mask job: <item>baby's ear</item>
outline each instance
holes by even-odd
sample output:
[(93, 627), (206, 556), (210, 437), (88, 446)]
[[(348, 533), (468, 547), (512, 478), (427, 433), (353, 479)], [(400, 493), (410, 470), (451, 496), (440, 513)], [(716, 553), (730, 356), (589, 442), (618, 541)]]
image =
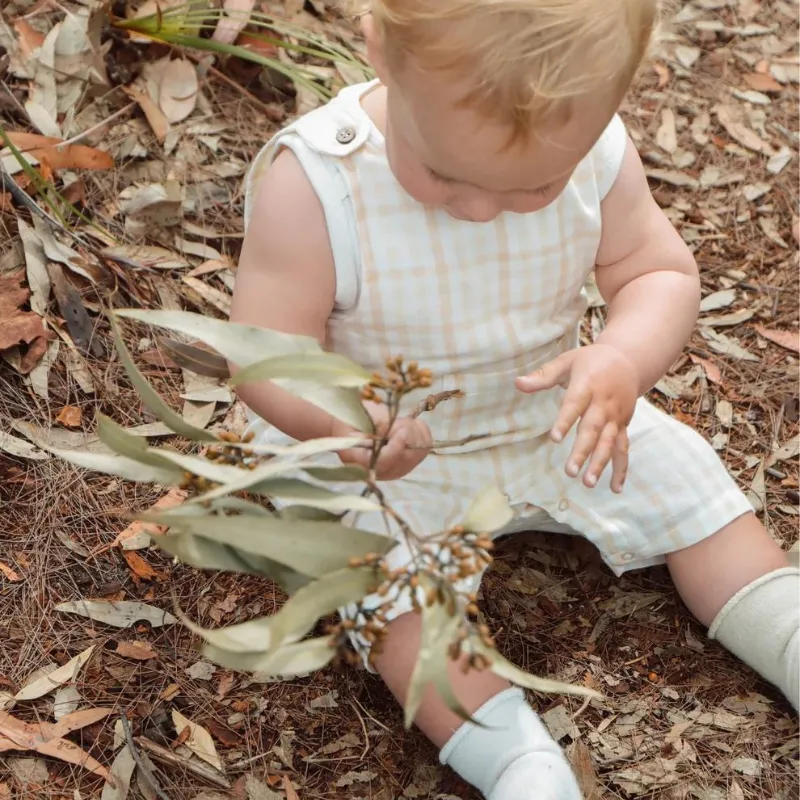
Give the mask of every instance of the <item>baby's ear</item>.
[(383, 37), (375, 22), (373, 15), (369, 13), (361, 17), (360, 23), (366, 46), (368, 59), (377, 76), (384, 84), (386, 83), (387, 69)]

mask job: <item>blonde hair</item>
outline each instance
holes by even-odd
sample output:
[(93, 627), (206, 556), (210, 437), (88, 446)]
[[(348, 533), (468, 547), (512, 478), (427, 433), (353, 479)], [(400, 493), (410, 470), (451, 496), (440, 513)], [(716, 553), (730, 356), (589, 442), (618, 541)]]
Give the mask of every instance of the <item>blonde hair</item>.
[(660, 20), (659, 0), (355, 0), (361, 14), (371, 13), (391, 70), (410, 64), (424, 72), (440, 71), (451, 73), (467, 88), (460, 104), (512, 127), (514, 139), (532, 128), (569, 120), (576, 100), (597, 94), (619, 104), (646, 54)]

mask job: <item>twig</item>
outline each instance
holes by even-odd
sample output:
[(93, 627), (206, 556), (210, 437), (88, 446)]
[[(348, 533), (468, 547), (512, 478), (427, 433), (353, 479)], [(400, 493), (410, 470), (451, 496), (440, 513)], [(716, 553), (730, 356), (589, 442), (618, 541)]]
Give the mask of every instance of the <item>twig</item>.
[(441, 403), (456, 397), (464, 397), (464, 391), (457, 389), (455, 390), (448, 390), (430, 395), (420, 402), (416, 408), (409, 416), (412, 418), (417, 418), (423, 413), (432, 411)]
[(154, 759), (163, 763), (178, 766), (220, 788), (231, 789), (231, 784), (226, 778), (211, 767), (200, 762), (187, 760), (147, 738), (142, 736), (136, 740), (138, 745), (152, 755)]
[(588, 707), (590, 703), (592, 698), (587, 696), (579, 709), (572, 715), (571, 719), (574, 720), (580, 716)]
[(285, 118), (283, 111), (270, 106), (259, 99), (245, 88), (206, 61), (205, 59), (195, 54), (187, 49), (182, 51), (192, 60), (204, 67), (219, 80), (233, 88), (248, 100), (262, 110), (267, 117), (272, 122), (283, 122)]
[(370, 744), (368, 732), (363, 718), (356, 707), (351, 700), (351, 704), (352, 704), (361, 724), (362, 729), (365, 741), (364, 749), (359, 759), (363, 761), (366, 756), (370, 748)]
[(161, 788), (149, 769), (142, 759), (134, 742), (131, 729), (130, 724), (125, 713), (121, 711), (120, 718), (128, 748), (139, 771), (139, 773), (154, 792), (161, 800), (171, 800)]
[(116, 119), (126, 114), (137, 105), (136, 101), (131, 101), (130, 103), (112, 114), (108, 117), (100, 122), (81, 132), (67, 140), (58, 143), (53, 147), (56, 149), (64, 148), (77, 143), (98, 131), (102, 129)]

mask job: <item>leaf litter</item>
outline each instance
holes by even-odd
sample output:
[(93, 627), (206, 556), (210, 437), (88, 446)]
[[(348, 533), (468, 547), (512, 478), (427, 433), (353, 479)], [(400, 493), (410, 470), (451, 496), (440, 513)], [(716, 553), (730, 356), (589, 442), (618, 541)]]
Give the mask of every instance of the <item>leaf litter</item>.
[[(10, 58), (6, 78), (20, 105), (32, 109), (30, 129), (11, 117), (2, 121), (37, 172), (62, 189), (73, 171), (87, 184), (86, 207), (104, 234), (82, 227), (80, 234), (100, 247), (87, 250), (55, 226), (42, 230), (21, 206), (0, 204), (0, 219), (26, 238), (14, 271), (0, 267), (0, 349), (11, 380), (1, 387), (0, 476), (29, 505), (49, 485), (57, 496), (30, 521), (16, 517), (3, 535), (4, 580), (20, 592), (19, 611), (0, 615), (24, 657), (15, 662), (0, 654), (0, 678), (10, 674), (15, 689), (65, 641), (70, 655), (85, 651), (98, 633), (130, 637), (95, 652), (82, 669), (81, 700), (64, 686), (17, 706), (15, 714), (76, 702), (97, 705), (105, 691), (123, 691), (126, 703), (179, 703), (186, 720), (200, 720), (212, 737), (221, 718), (246, 744), (215, 743), (224, 762), (270, 752), (264, 760), (246, 765), (249, 791), (292, 797), (278, 774), (289, 772), (302, 796), (395, 796), (396, 785), (412, 786), (413, 769), (395, 755), (400, 747), (411, 763), (431, 765), (423, 785), (430, 797), (464, 795), (416, 736), (404, 735), (391, 699), (371, 691), (353, 707), (334, 674), (248, 689), (228, 671), (206, 678), (185, 673), (197, 662), (174, 622), (165, 587), (146, 580), (134, 585), (124, 549), (147, 556), (152, 530), (123, 535), (131, 509), (151, 507), (163, 492), (137, 498), (118, 482), (64, 472), (16, 426), (27, 421), (40, 442), (90, 426), (96, 402), (114, 408), (125, 428), (151, 424), (104, 357), (83, 356), (56, 317), (60, 312), (47, 263), (58, 262), (106, 343), (100, 311), (103, 286), (114, 286), (128, 306), (155, 307), (169, 294), (177, 306), (219, 317), (227, 308), (236, 271), (205, 266), (211, 251), (234, 264), (242, 228), (239, 186), (242, 169), (279, 120), (297, 111), (297, 99), (253, 90), (257, 102), (175, 53), (152, 92), (140, 72), (107, 76), (99, 52), (124, 57), (128, 43), (96, 39), (85, 4), (65, 3), (79, 24), (71, 31), (67, 15), (42, 5), (30, 19), (10, 19), (23, 2), (0, 18), (0, 39)], [(710, 437), (721, 431), (729, 438), (721, 453), (744, 486), (769, 515), (770, 531), (788, 547), (796, 536), (797, 496), (797, 263), (786, 196), (796, 202), (797, 147), (792, 52), (796, 13), (786, 4), (698, 2), (685, 3), (657, 56), (661, 71), (645, 77), (623, 111), (658, 199), (695, 253), (703, 271), (703, 315), (689, 349), (668, 377), (669, 392), (653, 396), (661, 407)], [(687, 798), (754, 800), (791, 791), (794, 723), (765, 686), (703, 636), (680, 607), (647, 596), (672, 597), (666, 578), (655, 573), (611, 582), (567, 541), (552, 537), (509, 548), (493, 576), (485, 612), (497, 627), (510, 625), (500, 644), (533, 670), (544, 657), (564, 680), (584, 679), (609, 689), (608, 705), (591, 704), (571, 723), (575, 700), (542, 712), (560, 729), (580, 733), (568, 748), (585, 793), (671, 798), (680, 789)], [(224, 614), (238, 622), (269, 612), (280, 598), (273, 586), (239, 585), (180, 566), (170, 573), (183, 605), (209, 616), (231, 593), (240, 596)], [(209, 384), (191, 386), (148, 366), (159, 385), (173, 389), (174, 406), (193, 403), (221, 419), (228, 405)], [(21, 379), (49, 357), (43, 376), (53, 411), (47, 415), (9, 390), (30, 391)], [(291, 14), (337, 35), (346, 30), (322, 2), (313, 3), (316, 16), (294, 4)], [(195, 797), (203, 789), (177, 762), (157, 768), (182, 787), (175, 796)], [(145, 677), (150, 669), (173, 670), (183, 685), (160, 698)], [(213, 65), (247, 86), (265, 86), (260, 69), (253, 83), (235, 59)], [(57, 576), (83, 561), (92, 581), (77, 588)], [(563, 592), (524, 592), (535, 569)], [(0, 156), (19, 184), (33, 194), (27, 173), (4, 151)], [(96, 750), (106, 768), (115, 760), (109, 724)], [(72, 431), (50, 427), (61, 409), (79, 408)], [(85, 69), (98, 92), (74, 95), (76, 68)], [(25, 757), (31, 779), (49, 778), (46, 762)], [(246, 17), (248, 3), (226, 2), (237, 27)], [(38, 581), (54, 600), (35, 612)], [(25, 717), (30, 742), (43, 734), (39, 722)], [(597, 609), (575, 609), (587, 586)], [(126, 91), (106, 96), (103, 80), (112, 80)], [(221, 698), (199, 697), (225, 679)], [(357, 712), (367, 737), (350, 732)], [(501, 581), (503, 563), (513, 567), (514, 581)], [(135, 58), (155, 64), (158, 57), (139, 49)], [(171, 566), (159, 557), (150, 566), (162, 573)], [(359, 690), (366, 685), (358, 675), (346, 678)], [(241, 103), (253, 120), (242, 125)], [(220, 22), (219, 40), (233, 33)], [(122, 662), (130, 672), (108, 673)], [(300, 103), (318, 102), (301, 92)]]

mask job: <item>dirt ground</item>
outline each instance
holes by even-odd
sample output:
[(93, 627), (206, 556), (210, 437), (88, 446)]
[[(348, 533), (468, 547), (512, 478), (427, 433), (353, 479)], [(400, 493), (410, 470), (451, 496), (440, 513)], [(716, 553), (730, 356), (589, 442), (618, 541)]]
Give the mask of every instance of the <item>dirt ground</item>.
[[(436, 752), (417, 731), (404, 732), (400, 710), (376, 676), (350, 669), (277, 684), (218, 668), (199, 659), (193, 635), (179, 625), (116, 627), (55, 609), (61, 603), (86, 599), (131, 600), (170, 610), (173, 595), (187, 614), (204, 625), (229, 624), (272, 611), (283, 599), (269, 582), (185, 568), (145, 544), (136, 550), (112, 545), (133, 512), (150, 507), (164, 493), (74, 469), (32, 445), (84, 445), (98, 409), (129, 427), (153, 424), (115, 358), (104, 311), (110, 307), (180, 307), (222, 317), (228, 308), (242, 232), (242, 175), (255, 152), (284, 120), (319, 101), (260, 67), (234, 58), (209, 62), (180, 48), (132, 42), (100, 25), (107, 81), (89, 91), (70, 83), (68, 63), (53, 85), (46, 37), (66, 16), (95, 3), (11, 0), (0, 9), (0, 124), (19, 149), (38, 156), (35, 171), (15, 173), (16, 186), (36, 198), (37, 178), (58, 187), (85, 215), (67, 220), (80, 239), (52, 230), (4, 181), (0, 193), (0, 602), (0, 757), (0, 798), (124, 798), (126, 786), (111, 794), (101, 778), (45, 748), (48, 725), (71, 710), (84, 715), (67, 740), (107, 768), (128, 742), (119, 718), (124, 714), (139, 758), (127, 797), (179, 800), (361, 798), (478, 798), (438, 762)], [(652, 394), (655, 403), (711, 440), (775, 538), (787, 549), (798, 539), (798, 31), (796, 6), (783, 0), (697, 0), (682, 4), (622, 111), (659, 203), (697, 255), (705, 291), (700, 324), (684, 354)], [(588, 543), (566, 537), (523, 534), (504, 544), (483, 589), (482, 610), (504, 654), (531, 671), (596, 687), (606, 695), (603, 702), (540, 696), (531, 699), (571, 758), (588, 799), (798, 800), (798, 719), (779, 694), (707, 637), (682, 604), (663, 566), (614, 577)], [(241, 412), (215, 384), (191, 382), (147, 329), (126, 327), (126, 339), (141, 369), (183, 413), (199, 423), (236, 427)], [(303, 4), (287, 0), (269, 6), (326, 35), (359, 47), (351, 31), (319, 0)], [(31, 699), (13, 701), (14, 694), (91, 647), (75, 681)], [(211, 736), (221, 770), (195, 755), (203, 734), (184, 726), (181, 715)], [(157, 63), (166, 71), (141, 81), (142, 65)], [(349, 77), (317, 64), (323, 82)], [(22, 726), (7, 751), (9, 715)], [(76, 142), (55, 152), (43, 135)], [(594, 307), (586, 319), (587, 337), (603, 311)], [(54, 90), (63, 110), (48, 117)], [(15, 163), (7, 147), (0, 159), (7, 171)]]

